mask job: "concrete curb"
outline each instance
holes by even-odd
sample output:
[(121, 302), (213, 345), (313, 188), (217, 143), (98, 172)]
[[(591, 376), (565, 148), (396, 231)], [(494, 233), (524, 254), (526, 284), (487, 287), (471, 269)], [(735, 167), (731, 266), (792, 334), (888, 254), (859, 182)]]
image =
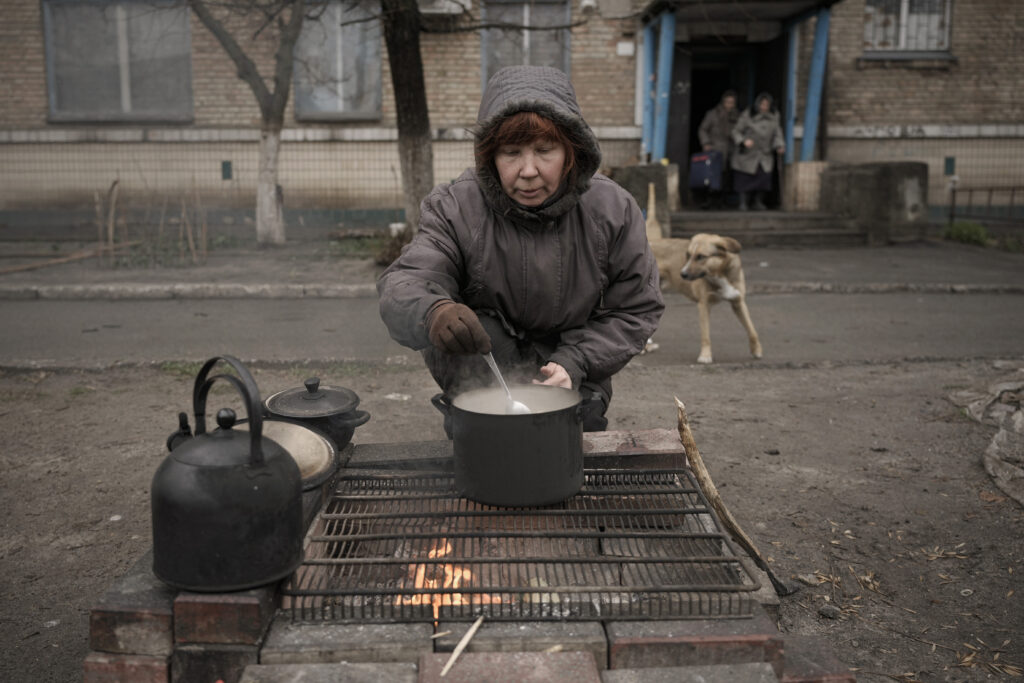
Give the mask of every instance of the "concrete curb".
[[(293, 299), (310, 298), (335, 299), (377, 297), (375, 284), (281, 284), (201, 283), (109, 283), (66, 285), (0, 285), (0, 300), (149, 300), (172, 299), (192, 300), (205, 299)], [(949, 284), (945, 283), (873, 283), (764, 282), (747, 284), (747, 294), (799, 294), (810, 293), (843, 294), (921, 293), (930, 294), (1024, 294), (1024, 285)]]
[(155, 300), (160, 299), (244, 299), (355, 298), (376, 296), (376, 289), (374, 284), (345, 285), (341, 284), (293, 284), (183, 283), (151, 284), (147, 283), (102, 283), (78, 285), (0, 285), (0, 299), (17, 300), (112, 300), (135, 299)]

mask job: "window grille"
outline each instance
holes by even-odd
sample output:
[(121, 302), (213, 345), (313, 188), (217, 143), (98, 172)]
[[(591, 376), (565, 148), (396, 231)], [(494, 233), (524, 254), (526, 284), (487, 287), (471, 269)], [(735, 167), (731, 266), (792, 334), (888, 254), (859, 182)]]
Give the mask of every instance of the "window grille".
[(323, 5), (323, 12), (315, 19), (306, 21), (295, 50), (295, 115), (298, 120), (364, 119), (379, 119), (381, 111), (381, 30), (377, 3), (333, 2)]
[(60, 121), (188, 121), (192, 119), (191, 50), (188, 9), (183, 3), (156, 0), (77, 2), (62, 0), (43, 0), (43, 11), (50, 118)]
[(865, 0), (864, 47), (866, 52), (930, 53), (950, 51), (949, 30), (952, 0)]
[(484, 5), (484, 20), (486, 24), (508, 24), (514, 28), (488, 28), (482, 32), (483, 79), (485, 84), (494, 73), (505, 66), (522, 65), (550, 66), (569, 72), (570, 32), (567, 28), (542, 30), (531, 30), (527, 27), (567, 26), (572, 18), (569, 1), (555, 0), (551, 2), (508, 2), (500, 0), (492, 0)]

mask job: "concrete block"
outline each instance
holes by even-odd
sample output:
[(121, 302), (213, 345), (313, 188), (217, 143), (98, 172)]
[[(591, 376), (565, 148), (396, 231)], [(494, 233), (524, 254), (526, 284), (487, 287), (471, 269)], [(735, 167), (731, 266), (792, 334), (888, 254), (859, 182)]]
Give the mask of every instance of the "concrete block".
[(640, 164), (613, 168), (608, 172), (611, 178), (630, 193), (644, 212), (649, 211), (649, 184), (655, 184), (655, 214), (662, 229), (662, 237), (671, 236), (671, 204), (669, 197), (669, 188), (670, 176), (676, 185), (675, 196), (678, 196), (678, 182), (679, 172), (677, 167), (670, 169), (668, 164)]
[(616, 669), (769, 662), (773, 663), (781, 660), (782, 637), (769, 617), (758, 607), (753, 618), (729, 618), (696, 620), (611, 622), (606, 625), (609, 644), (609, 668)]
[(93, 651), (139, 655), (165, 656), (170, 654), (173, 648), (173, 603), (176, 591), (157, 579), (152, 571), (152, 551), (144, 556), (123, 576), (114, 583), (90, 612), (89, 645)]
[(606, 670), (601, 673), (601, 683), (777, 683), (778, 679), (770, 664), (764, 663), (750, 663), (746, 664), (728, 664), (685, 667), (657, 667), (651, 668)]
[(783, 683), (855, 683), (854, 673), (833, 654), (826, 639), (819, 636), (787, 635), (783, 647), (782, 665), (779, 680)]
[(600, 683), (600, 674), (591, 654), (582, 652), (532, 653), (463, 652), (443, 679), (439, 676), (451, 656), (447, 653), (425, 655), (419, 659), (419, 683), (472, 683), (548, 683), (559, 681), (578, 683)]
[(362, 624), (294, 623), (286, 616), (279, 616), (272, 623), (261, 651), (261, 664), (353, 662), (416, 662), (421, 655), (433, 653), (433, 625), (428, 623), (398, 624)]
[[(580, 651), (592, 653), (599, 670), (607, 667), (607, 642), (603, 626), (598, 622), (536, 622), (484, 622), (467, 645), (465, 652), (541, 652), (550, 651), (554, 648), (562, 652)], [(441, 623), (438, 627), (439, 634), (450, 630), (450, 634), (435, 639), (435, 651), (440, 652), (451, 652), (472, 624), (465, 623)]]
[(340, 683), (417, 683), (417, 666), (412, 663), (357, 663), (341, 662), (330, 664), (313, 664), (249, 665), (243, 671), (238, 683)]
[(120, 683), (126, 681), (137, 683), (169, 683), (169, 663), (167, 657), (128, 655), (92, 652), (86, 656), (83, 665), (83, 683)]
[(183, 644), (205, 643), (255, 645), (260, 643), (274, 614), (276, 585), (229, 593), (199, 593), (187, 591), (180, 592), (174, 601), (174, 638), (176, 643)]

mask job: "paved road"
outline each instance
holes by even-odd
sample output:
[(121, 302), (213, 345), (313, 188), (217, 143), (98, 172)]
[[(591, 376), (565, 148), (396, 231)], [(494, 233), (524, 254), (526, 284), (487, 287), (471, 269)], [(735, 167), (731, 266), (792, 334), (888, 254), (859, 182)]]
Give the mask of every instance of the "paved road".
[[(225, 352), (249, 361), (354, 360), (372, 362), (414, 353), (390, 340), (378, 316), (376, 298), (347, 299), (239, 300), (0, 301), (0, 366), (102, 367), (117, 363), (144, 363), (167, 360), (200, 360)], [(1020, 355), (1024, 336), (1024, 294), (946, 294), (896, 293), (880, 294), (763, 294), (749, 297), (750, 312), (764, 344), (766, 363), (874, 362), (908, 358), (991, 358)], [(669, 365), (694, 363), (699, 347), (696, 306), (680, 295), (667, 295), (668, 308), (655, 338), (662, 348), (643, 362)], [(749, 356), (743, 331), (726, 305), (712, 308), (712, 343), (717, 363), (748, 362)]]

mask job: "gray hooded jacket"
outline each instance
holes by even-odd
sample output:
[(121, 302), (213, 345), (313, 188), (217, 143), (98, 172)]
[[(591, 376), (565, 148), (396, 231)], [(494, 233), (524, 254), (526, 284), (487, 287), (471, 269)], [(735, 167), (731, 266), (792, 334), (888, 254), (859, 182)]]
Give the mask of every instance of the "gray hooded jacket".
[(395, 341), (417, 350), (428, 346), (425, 314), (438, 300), (453, 299), (482, 314), (497, 317), (511, 333), (554, 349), (545, 360), (564, 366), (577, 388), (582, 380), (601, 381), (612, 376), (640, 351), (656, 327), (664, 308), (656, 264), (646, 239), (644, 219), (633, 197), (610, 179), (595, 173), (601, 161), (597, 139), (581, 116), (572, 85), (564, 72), (549, 67), (521, 67), (503, 68), (490, 79), (482, 99), (478, 120), (478, 141), (508, 116), (525, 110), (539, 113), (556, 122), (573, 142), (578, 173), (540, 207), (530, 208), (517, 204), (503, 191), (492, 160), (483, 160), (452, 182), (438, 185), (421, 204), (421, 223), (413, 240), (378, 280), (381, 316)]

